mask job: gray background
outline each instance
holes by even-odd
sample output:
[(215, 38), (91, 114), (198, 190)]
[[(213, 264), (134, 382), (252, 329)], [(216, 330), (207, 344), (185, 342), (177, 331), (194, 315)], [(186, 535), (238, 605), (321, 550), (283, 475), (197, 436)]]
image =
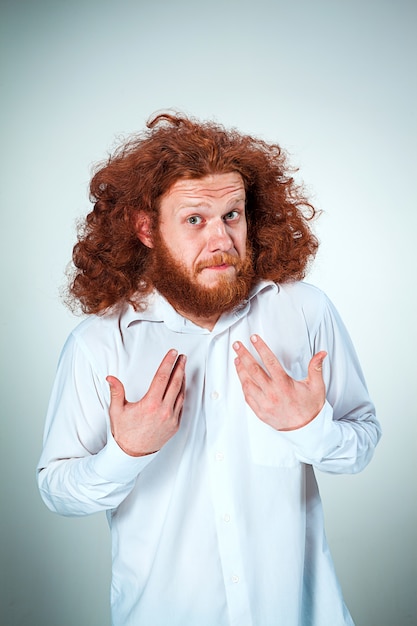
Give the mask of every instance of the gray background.
[(309, 280), (324, 289), (335, 302), (352, 334), (384, 429), (384, 437), (369, 468), (359, 476), (319, 476), (326, 514), (328, 535), (346, 599), (358, 626), (403, 626), (416, 624), (415, 590), (416, 574), (416, 368), (415, 364), (416, 176), (416, 3), (408, 0), (191, 1), (8, 0), (1, 3), (2, 86), (1, 203), (2, 330), (1, 507), (2, 624), (10, 626), (108, 626), (109, 539), (104, 515), (79, 520), (55, 517), (42, 505), (36, 489), (34, 471), (40, 453), (44, 416), (59, 352), (70, 329), (78, 322), (60, 303), (59, 290), (75, 238), (75, 220), (89, 209), (87, 187), (92, 163), (104, 158), (116, 138), (142, 128), (147, 117), (156, 110), (173, 107), (202, 118), (209, 118), (282, 144), (290, 153), (314, 201), (324, 212), (317, 228), (323, 246)]

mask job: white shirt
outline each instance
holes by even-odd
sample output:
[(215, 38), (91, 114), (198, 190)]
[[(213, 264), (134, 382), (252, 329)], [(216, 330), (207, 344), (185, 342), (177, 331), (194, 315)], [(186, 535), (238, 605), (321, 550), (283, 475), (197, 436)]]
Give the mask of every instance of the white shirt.
[[(47, 418), (43, 451), (39, 466), (39, 487), (48, 508), (64, 515), (83, 515), (106, 510), (112, 534), (113, 570), (111, 595), (113, 624), (117, 626), (338, 626), (353, 624), (341, 594), (325, 538), (322, 509), (313, 468), (335, 473), (354, 473), (366, 467), (381, 434), (355, 352), (337, 312), (322, 292), (304, 282), (281, 286), (262, 281), (237, 311), (222, 316), (211, 332), (183, 318), (156, 292), (144, 313), (128, 308), (123, 313), (88, 317), (71, 334), (62, 352)], [(292, 378), (305, 378), (310, 357), (322, 349), (328, 352), (323, 368), (328, 400), (319, 415), (306, 426), (294, 431), (278, 432), (259, 420), (245, 402), (234, 364), (233, 341), (240, 340), (253, 352), (249, 339), (254, 332), (263, 337)], [(159, 452), (138, 459), (123, 453), (109, 431), (109, 391), (106, 375), (116, 375), (124, 384), (128, 401), (137, 401), (144, 395), (161, 360), (170, 347), (187, 355), (185, 403), (179, 431)]]

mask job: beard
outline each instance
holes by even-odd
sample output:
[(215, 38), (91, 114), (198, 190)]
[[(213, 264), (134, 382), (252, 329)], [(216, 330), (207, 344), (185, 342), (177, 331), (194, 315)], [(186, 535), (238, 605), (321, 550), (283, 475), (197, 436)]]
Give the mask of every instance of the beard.
[[(208, 261), (198, 263), (193, 272), (174, 258), (159, 234), (155, 237), (150, 272), (150, 278), (153, 285), (179, 313), (198, 317), (206, 318), (228, 312), (234, 309), (248, 297), (255, 280), (255, 273), (252, 258), (252, 252), (248, 244), (245, 259), (225, 253), (216, 253)], [(198, 283), (198, 275), (207, 267), (224, 263), (231, 265), (235, 268), (234, 276), (219, 276), (215, 284), (209, 288)]]

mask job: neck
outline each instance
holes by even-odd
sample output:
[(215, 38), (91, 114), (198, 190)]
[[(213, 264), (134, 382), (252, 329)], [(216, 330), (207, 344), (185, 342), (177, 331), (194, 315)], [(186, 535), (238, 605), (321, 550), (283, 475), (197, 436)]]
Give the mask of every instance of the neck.
[(188, 312), (183, 311), (176, 307), (173, 307), (176, 309), (177, 313), (198, 326), (199, 326), (208, 330), (211, 332), (213, 329), (221, 314), (217, 314), (207, 317), (194, 315)]

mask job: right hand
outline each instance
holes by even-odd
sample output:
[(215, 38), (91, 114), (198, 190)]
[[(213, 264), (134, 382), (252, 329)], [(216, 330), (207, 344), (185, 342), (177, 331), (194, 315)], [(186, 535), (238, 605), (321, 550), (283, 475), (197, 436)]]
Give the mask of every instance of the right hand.
[(185, 369), (186, 359), (185, 355), (178, 356), (177, 350), (170, 350), (165, 356), (158, 369), (145, 396), (138, 402), (131, 403), (126, 400), (124, 387), (120, 380), (113, 376), (108, 376), (106, 379), (110, 386), (111, 398), (109, 411), (112, 435), (119, 446), (123, 451), (132, 456), (143, 456), (157, 451), (178, 431), (183, 407), (185, 392)]

